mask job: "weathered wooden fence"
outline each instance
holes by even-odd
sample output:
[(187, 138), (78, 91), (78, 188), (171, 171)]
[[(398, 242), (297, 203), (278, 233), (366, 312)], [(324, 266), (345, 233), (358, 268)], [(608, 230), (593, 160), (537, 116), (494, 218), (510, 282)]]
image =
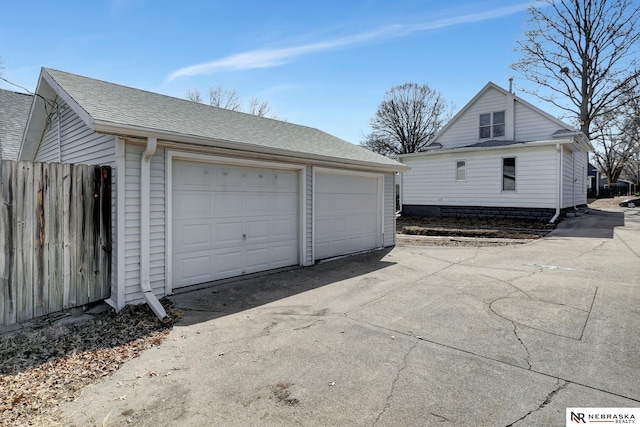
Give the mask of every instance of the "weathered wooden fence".
[(0, 161), (0, 325), (7, 325), (101, 300), (110, 296), (111, 266), (111, 167), (65, 164)]

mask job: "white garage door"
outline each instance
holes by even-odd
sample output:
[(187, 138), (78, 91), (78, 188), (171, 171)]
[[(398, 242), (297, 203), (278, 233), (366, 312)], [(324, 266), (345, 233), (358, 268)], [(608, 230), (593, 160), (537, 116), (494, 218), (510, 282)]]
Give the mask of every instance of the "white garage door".
[(298, 228), (298, 173), (294, 171), (192, 162), (174, 160), (172, 172), (172, 282), (174, 288), (281, 267), (298, 264)]
[(381, 238), (380, 199), (378, 177), (374, 176), (362, 176), (342, 175), (317, 172), (315, 178), (314, 190), (315, 194), (314, 215), (315, 222), (314, 235), (314, 256), (316, 260), (349, 253), (381, 247)]

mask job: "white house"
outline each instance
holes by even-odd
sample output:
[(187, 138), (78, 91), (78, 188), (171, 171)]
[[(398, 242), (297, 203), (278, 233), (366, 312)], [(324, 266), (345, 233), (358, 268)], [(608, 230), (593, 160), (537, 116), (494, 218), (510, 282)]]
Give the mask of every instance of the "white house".
[(183, 287), (235, 276), (289, 266), (310, 265), (323, 258), (395, 245), (394, 172), (408, 170), (406, 166), (313, 128), (218, 108), (50, 69), (42, 68), (19, 159), (32, 161), (110, 165), (113, 169), (113, 238), (112, 251), (113, 269), (110, 304), (118, 310), (128, 303), (148, 302), (160, 318), (165, 313), (156, 299)]
[(400, 161), (412, 169), (401, 175), (401, 209), (405, 216), (458, 216), (511, 217), (554, 221), (567, 209), (587, 204), (587, 192), (588, 152), (594, 149), (584, 134), (511, 93), (490, 82), (435, 136), (425, 152), (400, 156)]

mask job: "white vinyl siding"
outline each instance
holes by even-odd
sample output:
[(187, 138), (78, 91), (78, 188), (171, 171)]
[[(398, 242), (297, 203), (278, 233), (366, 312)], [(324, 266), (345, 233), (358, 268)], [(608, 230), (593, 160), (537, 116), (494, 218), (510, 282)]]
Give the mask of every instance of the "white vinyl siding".
[[(456, 148), (469, 145), (479, 141), (479, 119), (480, 115), (488, 112), (505, 111), (507, 107), (506, 103), (507, 97), (495, 89), (491, 89), (479, 100), (474, 104), (461, 116), (445, 131), (438, 137), (437, 142), (447, 149), (452, 148)], [(509, 115), (505, 115), (505, 134), (509, 134), (506, 128), (513, 125), (509, 121)]]
[(565, 148), (563, 155), (563, 199), (562, 208), (568, 208), (583, 205), (587, 203), (586, 190), (586, 180), (587, 158), (586, 153), (580, 152), (572, 152)]
[(312, 265), (314, 261), (313, 258), (313, 166), (306, 166), (306, 181), (304, 184), (306, 187), (306, 192), (305, 194), (306, 200), (304, 200), (306, 214), (304, 221), (305, 239), (303, 243), (305, 246), (305, 253), (306, 259), (301, 261), (306, 265)]
[[(134, 146), (127, 144), (125, 159), (126, 166), (125, 189), (125, 297), (125, 303), (139, 303), (145, 300), (140, 290), (140, 163), (141, 155), (144, 150), (143, 146)], [(150, 280), (153, 291), (156, 296), (163, 296), (165, 291), (165, 172), (164, 151), (159, 150), (151, 160), (150, 228)]]
[[(554, 145), (545, 147), (521, 148), (517, 152), (506, 150), (492, 150), (466, 153), (467, 182), (455, 182), (455, 162), (457, 155), (452, 153), (430, 154), (423, 157), (405, 158), (404, 163), (413, 169), (403, 174), (403, 205), (433, 205), (511, 207), (552, 208), (556, 206), (557, 159)], [(502, 157), (517, 157), (517, 190), (502, 192)]]
[[(115, 137), (96, 133), (90, 129), (74, 111), (58, 97), (57, 102), (58, 107), (57, 112), (53, 114), (50, 126), (46, 129), (35, 158), (39, 162), (52, 162), (81, 164), (104, 165), (114, 166), (115, 156)], [(59, 134), (61, 143), (57, 140)], [(60, 121), (58, 125), (58, 115)]]
[(516, 140), (521, 141), (550, 140), (552, 134), (560, 129), (558, 124), (541, 114), (522, 104), (517, 102), (515, 107), (516, 125)]
[(59, 109), (51, 115), (49, 124), (45, 129), (38, 151), (35, 158), (35, 162), (42, 162), (47, 163), (60, 162), (59, 155), (59, 132), (60, 118)]
[(575, 162), (576, 183), (577, 187), (576, 192), (576, 204), (578, 206), (587, 204), (587, 181), (588, 159), (588, 154), (580, 151), (574, 152), (576, 163)]

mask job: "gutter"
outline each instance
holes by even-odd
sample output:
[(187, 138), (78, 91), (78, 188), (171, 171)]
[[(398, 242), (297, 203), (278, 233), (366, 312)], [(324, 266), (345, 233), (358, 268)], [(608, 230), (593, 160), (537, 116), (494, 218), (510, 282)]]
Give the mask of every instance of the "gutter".
[(140, 173), (140, 252), (140, 287), (146, 301), (161, 322), (168, 317), (163, 307), (153, 292), (150, 283), (150, 179), (150, 162), (157, 149), (157, 139), (154, 137), (148, 137), (146, 147), (141, 156)]
[(561, 213), (562, 200), (563, 182), (562, 165), (563, 155), (563, 151), (561, 143), (557, 143), (556, 148), (558, 152), (558, 195), (557, 202), (556, 211), (554, 215), (548, 223), (553, 223), (557, 220)]
[(109, 122), (95, 121), (94, 132), (125, 137), (147, 138), (151, 137), (162, 140), (163, 144), (172, 142), (197, 145), (208, 148), (219, 148), (228, 149), (238, 152), (248, 152), (293, 158), (297, 160), (328, 162), (343, 167), (358, 167), (378, 172), (382, 171), (386, 172), (407, 171), (411, 168), (399, 162), (389, 163), (380, 163), (372, 161), (333, 157), (305, 152), (299, 152), (280, 148), (251, 144), (228, 140), (216, 139), (193, 135), (187, 135), (166, 131), (161, 131), (129, 125), (115, 125)]

